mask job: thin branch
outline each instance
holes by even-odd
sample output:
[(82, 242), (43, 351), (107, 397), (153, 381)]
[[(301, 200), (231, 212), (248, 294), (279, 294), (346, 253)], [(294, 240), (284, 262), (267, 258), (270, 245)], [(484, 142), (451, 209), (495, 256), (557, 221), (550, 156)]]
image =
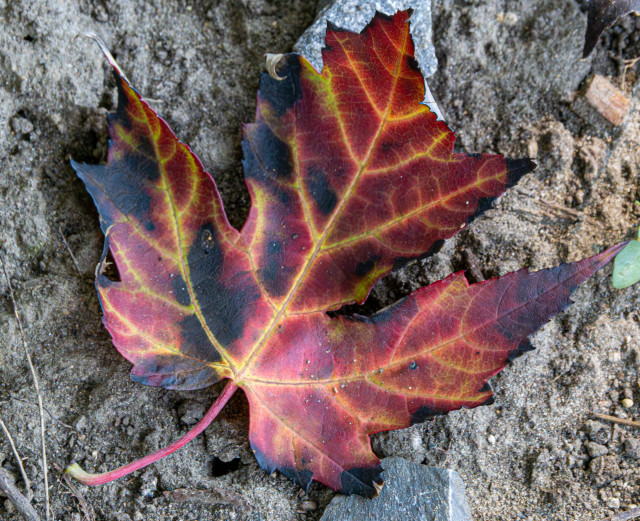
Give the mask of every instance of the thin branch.
[(594, 413), (595, 417), (602, 420), (607, 421), (614, 423), (631, 427), (640, 428), (640, 422), (632, 420), (624, 419), (614, 416), (604, 414)]
[(12, 302), (14, 314), (19, 327), (23, 347), (28, 363), (36, 392), (39, 409), (40, 427), (41, 441), (42, 463), (44, 479), (45, 504), (47, 521), (51, 520), (51, 511), (49, 495), (48, 469), (45, 433), (45, 418), (43, 401), (36, 372), (29, 352), (23, 327), (18, 310), (13, 290), (3, 257), (0, 254), (0, 261), (9, 290), (10, 297)]
[[(59, 424), (64, 427), (72, 430), (77, 431), (75, 427), (64, 422), (57, 417), (45, 406), (43, 406), (45, 411), (51, 419)], [(38, 405), (27, 400), (25, 400), (11, 393), (9, 395), (10, 399), (20, 402), (33, 407), (38, 407)]]
[(22, 460), (15, 446), (14, 441), (3, 420), (0, 417), (0, 427), (4, 432), (8, 440), (21, 473), (28, 499), (30, 500), (33, 496), (33, 494), (30, 485), (30, 481), (25, 471)]
[(635, 508), (625, 512), (620, 512), (612, 516), (601, 520), (602, 521), (629, 521), (636, 518), (640, 517), (640, 508)]
[(40, 517), (27, 498), (22, 495), (4, 469), (0, 466), (0, 492), (7, 496), (18, 512), (22, 514), (27, 521), (40, 521)]
[(65, 236), (61, 228), (59, 227), (58, 229), (63, 242), (68, 252), (75, 267), (79, 274), (82, 274), (78, 263), (75, 257)]

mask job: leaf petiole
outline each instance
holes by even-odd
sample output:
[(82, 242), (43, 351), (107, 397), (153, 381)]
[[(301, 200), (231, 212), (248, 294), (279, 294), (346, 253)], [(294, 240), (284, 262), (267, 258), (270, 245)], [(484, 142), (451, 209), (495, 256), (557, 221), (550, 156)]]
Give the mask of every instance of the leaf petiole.
[(88, 473), (81, 468), (80, 465), (74, 462), (65, 469), (65, 473), (69, 475), (84, 485), (93, 486), (104, 484), (113, 481), (145, 467), (171, 454), (184, 446), (206, 429), (217, 416), (220, 411), (226, 404), (238, 388), (234, 383), (229, 382), (202, 419), (188, 432), (178, 440), (154, 453), (111, 471), (99, 474)]

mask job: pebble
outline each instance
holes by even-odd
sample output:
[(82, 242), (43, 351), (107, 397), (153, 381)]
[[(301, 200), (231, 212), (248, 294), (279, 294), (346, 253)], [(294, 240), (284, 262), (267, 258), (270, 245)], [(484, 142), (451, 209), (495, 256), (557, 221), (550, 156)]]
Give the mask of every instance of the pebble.
[(302, 510), (307, 511), (312, 511), (317, 509), (317, 503), (314, 501), (308, 500), (303, 502), (302, 502), (301, 506)]
[(593, 458), (606, 455), (609, 452), (607, 447), (603, 445), (593, 442), (587, 442), (585, 445), (587, 449), (589, 456)]
[(640, 460), (640, 440), (635, 438), (630, 438), (625, 441), (623, 446), (624, 448), (624, 455), (629, 458), (635, 460)]
[(607, 507), (613, 509), (619, 509), (620, 507), (620, 499), (618, 498), (610, 498), (606, 503)]
[(630, 398), (626, 398), (621, 401), (622, 406), (626, 409), (631, 408), (634, 404), (633, 400), (629, 399)]
[(590, 420), (585, 423), (585, 428), (588, 434), (591, 441), (602, 444), (606, 444), (610, 438), (610, 427), (609, 427), (602, 423), (597, 421)]
[(617, 457), (609, 455), (595, 457), (589, 464), (589, 470), (593, 475), (593, 479), (598, 486), (604, 485), (612, 481), (621, 475), (621, 471), (618, 462)]
[(496, 437), (492, 434), (487, 437), (487, 439), (488, 443), (493, 445), (494, 444), (496, 443)]

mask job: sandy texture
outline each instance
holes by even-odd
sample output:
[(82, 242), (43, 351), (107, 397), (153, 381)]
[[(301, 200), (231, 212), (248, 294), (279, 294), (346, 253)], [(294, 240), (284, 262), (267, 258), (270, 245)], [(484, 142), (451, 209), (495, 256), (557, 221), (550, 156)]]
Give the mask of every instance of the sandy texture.
[[(144, 455), (179, 437), (206, 409), (220, 388), (180, 394), (131, 384), (128, 363), (117, 354), (102, 326), (92, 273), (103, 245), (96, 214), (88, 195), (68, 164), (68, 157), (91, 162), (103, 161), (106, 151), (105, 112), (113, 108), (114, 91), (109, 72), (94, 43), (73, 37), (89, 29), (102, 35), (135, 85), (186, 142), (190, 143), (218, 183), (233, 225), (241, 226), (249, 205), (240, 167), (240, 123), (252, 119), (263, 52), (287, 52), (315, 17), (315, 0), (158, 1), (142, 0), (0, 0), (0, 251), (6, 259), (49, 412), (47, 439), (50, 461), (52, 507), (57, 520), (201, 520), (317, 520), (333, 493), (314, 484), (307, 498), (283, 476), (266, 476), (259, 469), (247, 444), (248, 408), (240, 392), (206, 433), (177, 454), (122, 481), (96, 489), (80, 487), (81, 501), (57, 479), (54, 467), (76, 459), (89, 469), (102, 471)], [(610, 31), (589, 61), (579, 61), (586, 18), (577, 0), (435, 0), (433, 34), (440, 68), (429, 83), (458, 139), (460, 150), (539, 156), (539, 168), (432, 259), (410, 266), (378, 286), (362, 312), (369, 312), (426, 283), (473, 264), (473, 251), (485, 278), (526, 266), (537, 269), (586, 256), (635, 233), (640, 166), (640, 120), (635, 67), (625, 70), (623, 61), (640, 55), (634, 17), (628, 17)], [(606, 269), (575, 294), (576, 304), (534, 336), (535, 351), (520, 358), (495, 380), (496, 404), (374, 438), (374, 447), (380, 456), (397, 456), (455, 470), (464, 478), (476, 521), (595, 521), (640, 502), (640, 431), (592, 420), (593, 411), (632, 417), (639, 415), (637, 404), (624, 409), (623, 398), (640, 404), (639, 288), (614, 292)], [(12, 433), (33, 483), (36, 507), (43, 513), (42, 470), (39, 466), (38, 425), (34, 394), (5, 285), (0, 281), (0, 414)], [(614, 128), (587, 107), (576, 92), (595, 71), (608, 77), (633, 97), (633, 111), (622, 126)], [(8, 443), (0, 435), (0, 464), (21, 483)], [(9, 503), (0, 497), (0, 520), (17, 521)], [(63, 234), (77, 260), (77, 270), (62, 240)]]

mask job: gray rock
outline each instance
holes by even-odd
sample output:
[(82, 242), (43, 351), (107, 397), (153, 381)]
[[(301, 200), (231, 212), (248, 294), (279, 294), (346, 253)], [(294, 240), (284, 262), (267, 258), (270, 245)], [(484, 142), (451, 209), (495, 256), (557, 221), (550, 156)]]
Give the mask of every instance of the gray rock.
[(431, 76), (437, 70), (437, 60), (432, 39), (431, 0), (416, 2), (412, 0), (335, 0), (321, 10), (315, 22), (300, 38), (294, 48), (299, 54), (304, 55), (314, 66), (317, 70), (321, 70), (322, 66), (321, 50), (323, 46), (327, 20), (342, 28), (357, 32), (361, 31), (369, 22), (377, 11), (389, 15), (393, 15), (398, 11), (410, 8), (414, 10), (411, 20), (411, 31), (416, 51), (416, 58), (425, 77)]
[(325, 510), (320, 521), (405, 521), (409, 520), (432, 521), (471, 521), (470, 510), (466, 499), (464, 483), (455, 471), (425, 466), (394, 457), (383, 459), (382, 464), (385, 470), (385, 483), (378, 497), (372, 500), (356, 496), (336, 496)]
[(607, 455), (609, 451), (607, 447), (603, 445), (593, 442), (589, 442), (585, 443), (589, 457), (595, 458), (601, 456)]
[[(432, 37), (431, 0), (422, 0), (418, 2), (411, 0), (335, 0), (331, 2), (321, 2), (319, 15), (313, 25), (306, 30), (294, 47), (295, 51), (306, 57), (317, 70), (321, 71), (323, 65), (321, 51), (324, 45), (327, 21), (330, 21), (339, 27), (359, 33), (371, 20), (376, 11), (389, 15), (394, 15), (397, 11), (412, 8), (413, 12), (411, 19), (411, 32), (415, 48), (415, 57), (425, 78), (429, 77), (434, 74), (437, 68), (437, 62)], [(442, 115), (425, 80), (425, 102), (442, 120)]]
[(640, 460), (640, 440), (635, 438), (630, 438), (624, 441), (624, 454), (625, 456), (634, 460)]

